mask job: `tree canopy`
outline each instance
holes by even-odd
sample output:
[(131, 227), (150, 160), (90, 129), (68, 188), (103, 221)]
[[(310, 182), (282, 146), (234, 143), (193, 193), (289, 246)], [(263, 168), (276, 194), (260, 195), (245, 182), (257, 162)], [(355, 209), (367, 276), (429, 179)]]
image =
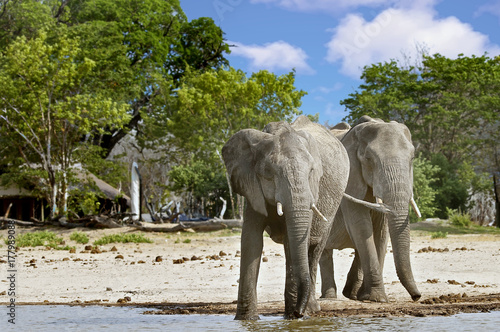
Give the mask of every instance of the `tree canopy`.
[(21, 178), (30, 179), (31, 184), (36, 186), (52, 207), (53, 215), (66, 210), (66, 196), (69, 183), (70, 169), (78, 163), (85, 163), (89, 155), (89, 143), (82, 138), (91, 139), (92, 135), (105, 134), (107, 130), (119, 128), (130, 119), (127, 113), (128, 105), (117, 102), (93, 89), (92, 85), (95, 62), (87, 58), (81, 58), (80, 49), (78, 41), (61, 34), (58, 39), (49, 43), (45, 32), (40, 32), (39, 36), (28, 41), (23, 35), (11, 43), (0, 57), (0, 84), (3, 88), (0, 98), (0, 139), (6, 144), (2, 146), (3, 162), (11, 164), (7, 174), (10, 179)]
[[(440, 191), (435, 194), (441, 216), (445, 216), (445, 207), (464, 208), (471, 187), (475, 191), (478, 183), (484, 183), (484, 172), (491, 174), (500, 174), (500, 105), (500, 57), (476, 56), (467, 57), (460, 54), (455, 60), (436, 54), (431, 56), (423, 55), (422, 64), (415, 66), (405, 66), (396, 61), (375, 64), (365, 67), (361, 77), (365, 82), (354, 92), (341, 102), (349, 113), (345, 120), (352, 123), (365, 114), (386, 120), (394, 120), (404, 123), (409, 127), (417, 150), (434, 165), (439, 167), (441, 173), (437, 175), (438, 179), (431, 186)], [(476, 169), (475, 176), (464, 177), (463, 168), (472, 167)]]
[(29, 39), (35, 37), (40, 30), (45, 29), (48, 35), (47, 42), (55, 41), (61, 30), (66, 30), (71, 38), (78, 39), (81, 50), (80, 57), (94, 61), (93, 77), (95, 90), (118, 102), (128, 103), (131, 116), (125, 128), (110, 128), (109, 133), (95, 136), (95, 143), (109, 152), (124, 136), (130, 130), (138, 128), (144, 115), (154, 111), (157, 104), (154, 100), (164, 94), (170, 94), (188, 67), (201, 71), (229, 64), (224, 56), (229, 53), (229, 47), (223, 38), (223, 32), (210, 18), (204, 18), (188, 21), (178, 0), (81, 0), (77, 1), (61, 0), (31, 0), (27, 1), (15, 0), (2, 1), (0, 12), (0, 52), (21, 35)]

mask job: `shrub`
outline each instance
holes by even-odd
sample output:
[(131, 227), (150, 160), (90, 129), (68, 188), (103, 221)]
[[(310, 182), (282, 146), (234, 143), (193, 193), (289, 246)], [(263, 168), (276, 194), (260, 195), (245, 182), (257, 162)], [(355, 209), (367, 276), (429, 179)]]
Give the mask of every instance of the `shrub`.
[(448, 234), (448, 232), (437, 231), (439, 232), (435, 232), (431, 234), (431, 239), (444, 238), (446, 238)]
[(63, 239), (52, 232), (46, 231), (37, 231), (37, 232), (21, 234), (22, 235), (17, 236), (16, 241), (16, 247), (29, 247), (44, 246), (58, 249), (58, 246), (64, 243)]
[(459, 210), (454, 210), (447, 208), (448, 217), (451, 224), (460, 227), (469, 227), (473, 224), (472, 223), (470, 216), (468, 213), (463, 213)]
[(84, 233), (75, 231), (70, 236), (70, 240), (74, 241), (81, 244), (86, 244), (90, 241), (89, 240), (88, 236)]
[(95, 241), (94, 242), (95, 245), (102, 245), (112, 243), (154, 243), (154, 241), (147, 238), (142, 234), (116, 234), (112, 235), (108, 235), (101, 238)]

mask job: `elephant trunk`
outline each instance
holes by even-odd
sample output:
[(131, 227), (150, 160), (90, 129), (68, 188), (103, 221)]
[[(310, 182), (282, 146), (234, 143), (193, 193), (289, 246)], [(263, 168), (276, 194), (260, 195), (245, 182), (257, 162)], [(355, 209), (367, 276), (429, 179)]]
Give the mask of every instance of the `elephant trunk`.
[(398, 167), (388, 167), (389, 172), (385, 179), (389, 180), (384, 189), (383, 202), (394, 209), (392, 214), (388, 214), (388, 224), (390, 237), (392, 245), (395, 265), (397, 274), (399, 279), (415, 302), (421, 297), (414, 280), (410, 262), (410, 242), (409, 211), (409, 203), (412, 196), (412, 183), (408, 176), (404, 177), (394, 169), (403, 169), (402, 174), (409, 174), (409, 170), (400, 166)]
[(310, 227), (312, 218), (312, 211), (309, 209), (302, 209), (300, 210), (285, 211), (287, 232), (290, 254), (290, 258), (292, 262), (292, 274), (297, 286), (297, 301), (295, 309), (293, 313), (295, 317), (299, 318), (304, 316), (310, 295), (311, 289), (311, 279), (309, 271), (308, 252)]
[(410, 232), (408, 212), (406, 209), (406, 216), (402, 214), (397, 215), (392, 221), (389, 217), (389, 231), (392, 245), (396, 271), (399, 279), (410, 295), (413, 301), (416, 301), (420, 299), (421, 295), (414, 280), (410, 262)]

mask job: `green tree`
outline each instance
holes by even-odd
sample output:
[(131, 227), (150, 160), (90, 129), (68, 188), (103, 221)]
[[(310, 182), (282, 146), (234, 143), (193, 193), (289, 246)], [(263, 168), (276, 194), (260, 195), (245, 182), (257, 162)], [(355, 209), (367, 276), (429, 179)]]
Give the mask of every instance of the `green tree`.
[(80, 157), (87, 148), (87, 144), (81, 137), (87, 137), (87, 142), (91, 139), (92, 135), (105, 134), (107, 128), (119, 128), (129, 120), (126, 104), (114, 102), (108, 97), (92, 89), (92, 71), (96, 63), (88, 58), (82, 58), (78, 40), (70, 38), (65, 34), (60, 34), (58, 39), (48, 42), (46, 33), (42, 32), (38, 37), (28, 40), (22, 36), (11, 43), (0, 57), (0, 85), (3, 89), (0, 99), (0, 135), (10, 152), (9, 169), (13, 179), (25, 176), (47, 200), (52, 208), (51, 218), (65, 212), (67, 205), (67, 194), (72, 175), (71, 169), (77, 163), (85, 163)]
[[(204, 160), (215, 169), (223, 169), (220, 153), (222, 147), (231, 136), (238, 131), (245, 128), (251, 128), (262, 129), (268, 122), (285, 120), (289, 121), (301, 113), (299, 109), (304, 91), (296, 89), (294, 85), (295, 76), (293, 72), (279, 76), (267, 71), (261, 71), (254, 73), (249, 77), (241, 70), (219, 68), (201, 73), (188, 71), (176, 91), (176, 97), (164, 101), (166, 107), (176, 111), (170, 113), (164, 112), (147, 119), (148, 127), (153, 135), (150, 141), (150, 148), (154, 145), (169, 148), (166, 152), (169, 156), (175, 155), (181, 161), (193, 158)], [(235, 212), (233, 195), (230, 191), (231, 209)], [(176, 146), (172, 151), (171, 146)]]
[[(172, 184), (170, 189), (179, 193), (186, 192), (188, 195), (187, 199), (190, 213), (197, 212), (208, 215), (215, 215), (218, 211), (217, 207), (222, 204), (218, 197), (228, 198), (228, 190), (223, 168), (214, 169), (213, 166), (201, 160), (193, 160), (185, 165), (174, 166), (169, 173)], [(196, 208), (197, 204), (200, 208)]]
[[(446, 210), (443, 204), (452, 204), (454, 209), (465, 206), (467, 198), (463, 184), (472, 185), (468, 178), (460, 178), (467, 174), (458, 170), (469, 163), (477, 174), (487, 172), (492, 175), (500, 172), (499, 158), (500, 124), (500, 57), (476, 56), (466, 57), (460, 54), (455, 60), (436, 54), (432, 56), (424, 55), (422, 63), (416, 66), (404, 66), (396, 61), (376, 64), (365, 67), (361, 78), (365, 81), (357, 91), (341, 102), (350, 113), (345, 119), (352, 123), (365, 114), (387, 120), (395, 120), (406, 124), (410, 130), (417, 150), (434, 164), (442, 167), (441, 187), (436, 187), (440, 192), (436, 197), (441, 215), (446, 215)], [(440, 154), (445, 157), (446, 162), (436, 156)]]
[[(414, 179), (413, 188), (414, 198), (423, 218), (434, 217), (437, 209), (435, 202), (435, 198), (437, 191), (431, 185), (437, 181), (437, 174), (440, 170), (438, 166), (432, 164), (426, 159), (420, 156), (415, 158), (413, 164), (413, 181)], [(417, 220), (416, 214), (411, 214), (410, 218), (412, 222), (416, 222)]]
[(301, 113), (298, 108), (301, 104), (301, 99), (305, 92), (301, 90), (296, 90), (294, 83), (294, 73), (278, 76), (265, 70), (254, 73), (248, 78), (243, 71), (232, 68), (226, 69), (219, 69), (202, 73), (190, 72), (183, 80), (176, 93), (176, 98), (172, 99), (174, 112), (169, 115), (168, 119), (160, 118), (160, 127), (167, 129), (163, 134), (172, 134), (171, 141), (176, 146), (191, 154), (208, 159), (220, 160), (217, 154), (228, 139), (239, 130), (246, 128), (254, 128), (261, 129), (268, 123), (273, 121), (290, 120)]
[(229, 52), (229, 47), (223, 38), (222, 30), (209, 18), (200, 18), (189, 22), (183, 12), (178, 0), (81, 0), (77, 1), (61, 0), (7, 0), (0, 3), (0, 53), (19, 36), (24, 36), (28, 39), (33, 38), (40, 29), (46, 29), (48, 35), (47, 42), (57, 39), (60, 29), (67, 28), (69, 34), (72, 38), (79, 39), (81, 51), (79, 55), (81, 60), (87, 58), (95, 62), (92, 70), (94, 89), (117, 102), (124, 102), (130, 105), (129, 112), (131, 116), (125, 127), (107, 127), (107, 132), (93, 135), (93, 143), (103, 148), (106, 155), (131, 130), (135, 130), (139, 134), (147, 130), (141, 130), (141, 121), (144, 115), (165, 110), (154, 100), (170, 94), (188, 66), (195, 70), (201, 71), (229, 64), (223, 56)]

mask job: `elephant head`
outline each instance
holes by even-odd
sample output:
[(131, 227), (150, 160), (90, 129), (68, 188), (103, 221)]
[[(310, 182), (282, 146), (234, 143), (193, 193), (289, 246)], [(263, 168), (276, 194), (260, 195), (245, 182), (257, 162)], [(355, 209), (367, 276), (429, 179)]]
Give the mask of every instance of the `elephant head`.
[[(250, 209), (267, 219), (267, 229), (273, 239), (278, 242), (285, 241), (289, 246), (291, 264), (294, 278), (297, 285), (297, 301), (294, 314), (300, 316), (304, 314), (310, 294), (311, 279), (308, 258), (308, 245), (313, 214), (319, 195), (319, 186), (323, 171), (320, 153), (315, 139), (306, 131), (296, 130), (286, 122), (269, 123), (263, 130), (245, 129), (233, 135), (223, 148), (222, 154), (233, 190), (246, 198)], [(244, 223), (251, 223), (250, 219)]]
[(415, 301), (421, 296), (417, 288), (412, 273), (410, 262), (410, 232), (408, 215), (410, 202), (414, 202), (412, 197), (413, 189), (413, 170), (412, 166), (414, 155), (414, 148), (412, 144), (410, 130), (404, 125), (393, 121), (388, 123), (381, 120), (376, 120), (365, 116), (343, 137), (342, 142), (348, 152), (351, 164), (350, 177), (346, 192), (360, 199), (371, 199), (379, 203), (383, 202), (393, 211), (386, 216), (392, 245), (396, 269), (399, 279)]

